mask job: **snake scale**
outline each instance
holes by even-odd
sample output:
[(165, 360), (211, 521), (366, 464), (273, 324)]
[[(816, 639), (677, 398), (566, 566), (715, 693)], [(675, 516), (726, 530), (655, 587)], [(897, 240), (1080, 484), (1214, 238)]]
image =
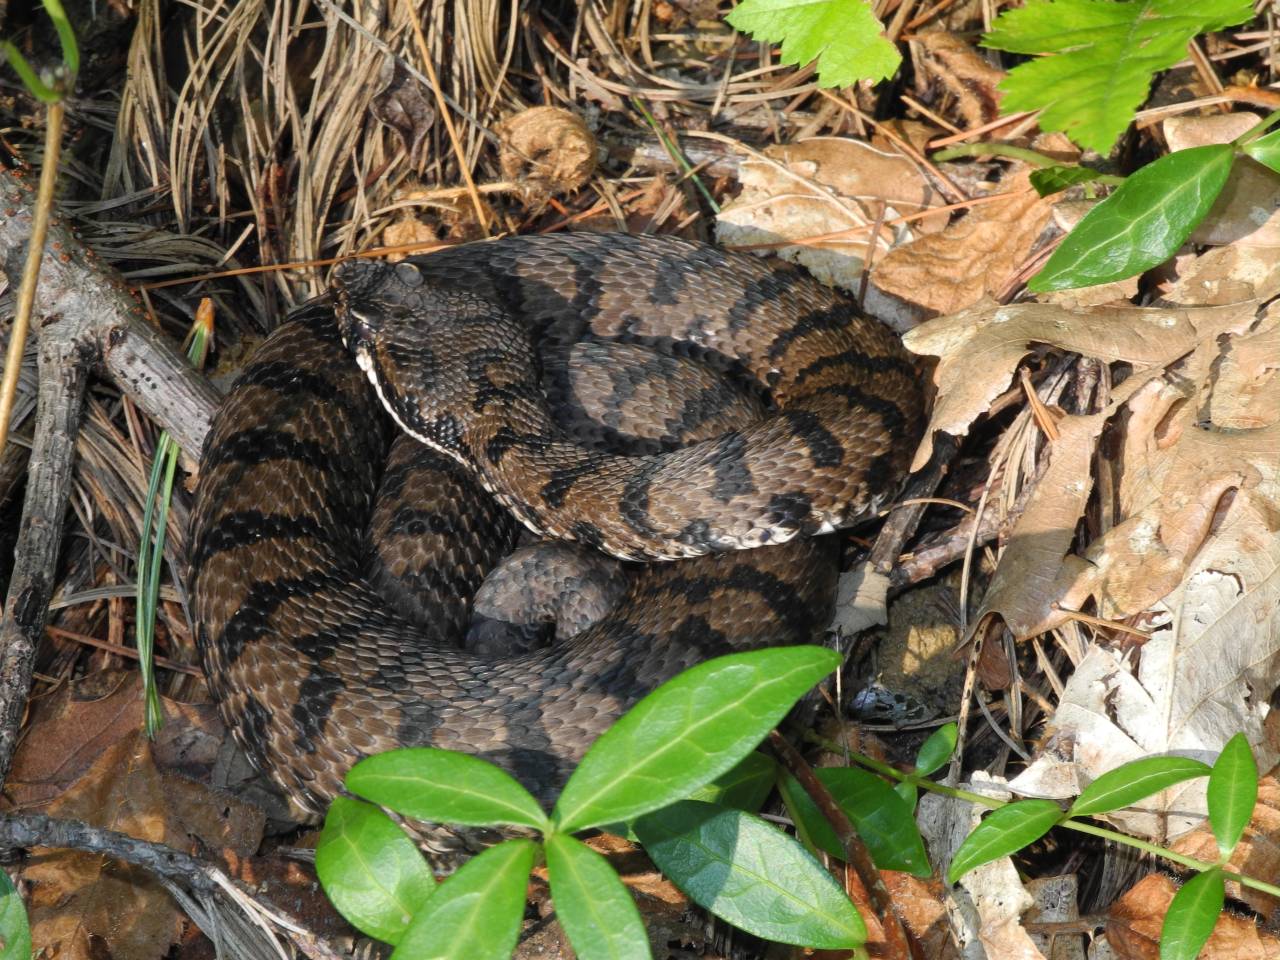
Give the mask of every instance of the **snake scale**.
[[(818, 639), (831, 617), (836, 569), (834, 537), (810, 537), (862, 520), (896, 493), (922, 427), (918, 377), (893, 334), (793, 266), (670, 238), (578, 233), (471, 244), (397, 263), (351, 261), (337, 269), (331, 294), (301, 308), (260, 346), (218, 411), (203, 453), (189, 550), (198, 643), (213, 695), (249, 756), (304, 810), (321, 812), (355, 759), (396, 746), (429, 745), (472, 752), (503, 765), (544, 799), (551, 798), (592, 740), (645, 692), (689, 666), (729, 651)], [(615, 609), (573, 638), (499, 658), (460, 646), (471, 594), (522, 526), (623, 558), (679, 562), (635, 564)], [(763, 414), (743, 424), (711, 383), (681, 389), (672, 370), (695, 361), (719, 376), (744, 376)], [(556, 409), (566, 403), (587, 408), (603, 441), (576, 437)], [(630, 412), (658, 419), (636, 452), (616, 452)], [(625, 359), (640, 349), (665, 351), (673, 361)], [(621, 373), (603, 388), (592, 377), (615, 364)], [(685, 427), (708, 419), (711, 425), (690, 443)], [(676, 410), (654, 411), (662, 392), (674, 395)]]

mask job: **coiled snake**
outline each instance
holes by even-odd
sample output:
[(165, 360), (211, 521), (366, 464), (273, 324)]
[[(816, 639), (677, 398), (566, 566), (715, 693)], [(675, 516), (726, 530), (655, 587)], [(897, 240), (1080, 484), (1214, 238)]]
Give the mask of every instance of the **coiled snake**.
[[(581, 234), (472, 244), (394, 264), (356, 261), (338, 268), (333, 295), (303, 307), (259, 348), (220, 408), (203, 453), (191, 542), (191, 582), (199, 645), (210, 685), (225, 718), (256, 763), (305, 809), (321, 812), (354, 759), (401, 745), (432, 745), (476, 753), (501, 764), (544, 797), (551, 797), (590, 742), (644, 692), (698, 661), (733, 650), (815, 640), (830, 620), (835, 574), (833, 537), (808, 537), (858, 521), (895, 494), (921, 429), (918, 379), (894, 336), (796, 268), (673, 239)], [(460, 646), (471, 592), (516, 536), (512, 515), (538, 534), (570, 539), (625, 559), (689, 558), (639, 567), (613, 611), (574, 637), (500, 659)], [(755, 383), (743, 404), (765, 412), (750, 422), (721, 393), (720, 379), (733, 374)], [(433, 448), (394, 435), (383, 404), (400, 426)], [(574, 407), (595, 433), (569, 425), (563, 407)], [(695, 363), (707, 373), (682, 387), (683, 370)], [(626, 422), (637, 411), (650, 424), (642, 432)], [(671, 359), (652, 359), (649, 348), (665, 348)]]

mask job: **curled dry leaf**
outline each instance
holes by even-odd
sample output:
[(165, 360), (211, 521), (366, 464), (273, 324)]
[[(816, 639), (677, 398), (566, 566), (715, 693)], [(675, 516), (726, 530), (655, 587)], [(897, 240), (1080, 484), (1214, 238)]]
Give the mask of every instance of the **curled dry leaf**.
[(922, 237), (894, 249), (876, 264), (872, 277), (874, 284), (882, 291), (935, 313), (949, 313), (969, 307), (1004, 288), (1024, 261), (1050, 219), (1052, 204), (1032, 190), (1025, 170), (1006, 177), (1000, 185), (1001, 199), (978, 204), (940, 233)]
[(953, 107), (964, 128), (976, 128), (993, 120), (998, 116), (1000, 94), (997, 88), (1005, 76), (1004, 71), (997, 69), (979, 54), (971, 42), (947, 31), (933, 30), (915, 35), (913, 45), (919, 47), (917, 79), (937, 83), (945, 95), (944, 104)]
[[(1244, 587), (1237, 576), (1207, 569), (1193, 576), (1153, 612), (1163, 619), (1149, 640), (1136, 651), (1137, 671), (1128, 658), (1097, 644), (1090, 648), (1069, 680), (1050, 724), (1055, 732), (1043, 753), (1010, 786), (1031, 796), (1065, 797), (1109, 770), (1140, 757), (1174, 752), (1210, 762), (1232, 734), (1244, 731), (1261, 767), (1270, 767), (1280, 756), (1264, 731), (1265, 697), (1260, 705), (1255, 692), (1273, 690), (1280, 679), (1280, 541), (1273, 540), (1268, 556), (1251, 558), (1264, 574), (1253, 588)], [(1203, 819), (1205, 782), (1196, 780), (1177, 785), (1131, 809), (1110, 814), (1107, 818), (1131, 834), (1162, 839), (1187, 832)]]
[[(716, 235), (723, 244), (736, 245), (804, 241), (803, 245), (781, 246), (775, 253), (804, 266), (825, 281), (856, 293), (864, 265), (872, 257), (871, 246), (874, 242), (878, 257), (895, 245), (945, 225), (948, 215), (944, 212), (906, 224), (888, 225), (886, 221), (927, 210), (944, 202), (908, 157), (847, 138), (820, 137), (772, 147), (742, 162), (740, 170), (741, 193), (718, 214)], [(829, 239), (812, 239), (830, 234), (843, 234)]]
[(533, 204), (544, 204), (549, 197), (572, 193), (586, 184), (595, 170), (597, 162), (597, 145), (595, 137), (579, 115), (561, 107), (541, 106), (523, 111), (508, 118), (494, 129), (500, 138), (499, 163), (503, 177), (521, 183)]
[[(1038, 342), (1111, 362), (1122, 361), (1140, 368), (1166, 366), (1207, 338), (1247, 325), (1253, 317), (1253, 304), (1199, 310), (1107, 307), (1070, 310), (1051, 304), (1022, 304), (999, 306), (988, 302), (924, 324), (904, 336), (904, 343), (912, 352), (941, 358), (934, 375), (938, 393), (927, 436), (938, 430), (954, 436), (964, 436), (972, 423), (1008, 387), (1018, 364)], [(918, 452), (912, 469), (919, 469), (932, 455), (932, 444), (926, 440)]]
[[(1143, 878), (1112, 906), (1107, 915), (1106, 934), (1114, 955), (1121, 960), (1160, 960), (1159, 942), (1162, 923), (1178, 887), (1173, 880), (1162, 874), (1154, 873)], [(1280, 952), (1280, 942), (1272, 933), (1260, 931), (1252, 920), (1225, 911), (1220, 916), (1212, 934), (1199, 956), (1205, 960), (1273, 960)]]
[[(1260, 781), (1257, 802), (1251, 819), (1240, 841), (1233, 851), (1227, 868), (1256, 878), (1273, 878), (1280, 875), (1280, 785), (1274, 776), (1266, 776)], [(1218, 860), (1219, 850), (1210, 825), (1206, 822), (1179, 839), (1172, 847), (1178, 853), (1211, 862)], [(1227, 896), (1241, 900), (1266, 920), (1273, 920), (1280, 905), (1274, 897), (1231, 881), (1227, 881)]]
[(379, 72), (380, 91), (370, 102), (370, 111), (381, 121), (393, 129), (401, 140), (412, 164), (416, 166), (424, 157), (427, 145), (426, 136), (436, 121), (436, 111), (429, 91), (395, 58), (387, 56)]

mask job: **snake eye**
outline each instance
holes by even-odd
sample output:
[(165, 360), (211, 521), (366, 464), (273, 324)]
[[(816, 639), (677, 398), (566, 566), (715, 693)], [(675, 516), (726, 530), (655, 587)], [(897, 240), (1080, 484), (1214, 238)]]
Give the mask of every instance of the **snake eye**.
[(422, 276), (420, 271), (417, 266), (408, 261), (401, 261), (395, 265), (395, 272), (397, 279), (407, 287), (413, 288), (421, 285), (422, 281)]

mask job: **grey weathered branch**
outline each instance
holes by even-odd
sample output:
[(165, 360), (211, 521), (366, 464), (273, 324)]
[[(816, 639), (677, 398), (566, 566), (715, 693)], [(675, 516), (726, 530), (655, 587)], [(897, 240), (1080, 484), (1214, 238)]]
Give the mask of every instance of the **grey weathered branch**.
[[(64, 218), (52, 218), (35, 301), (38, 368), (38, 399), (27, 485), (13, 571), (0, 624), (0, 785), (7, 777), (31, 681), (36, 648), (44, 628), (54, 582), (65, 512), (70, 494), (75, 443), (89, 377), (96, 369), (107, 373), (152, 418), (166, 428), (193, 462), (200, 448), (218, 399), (216, 391), (147, 320), (142, 308), (116, 271), (81, 244)], [(13, 283), (20, 274), (33, 219), (35, 187), (22, 172), (0, 169), (0, 265)]]

